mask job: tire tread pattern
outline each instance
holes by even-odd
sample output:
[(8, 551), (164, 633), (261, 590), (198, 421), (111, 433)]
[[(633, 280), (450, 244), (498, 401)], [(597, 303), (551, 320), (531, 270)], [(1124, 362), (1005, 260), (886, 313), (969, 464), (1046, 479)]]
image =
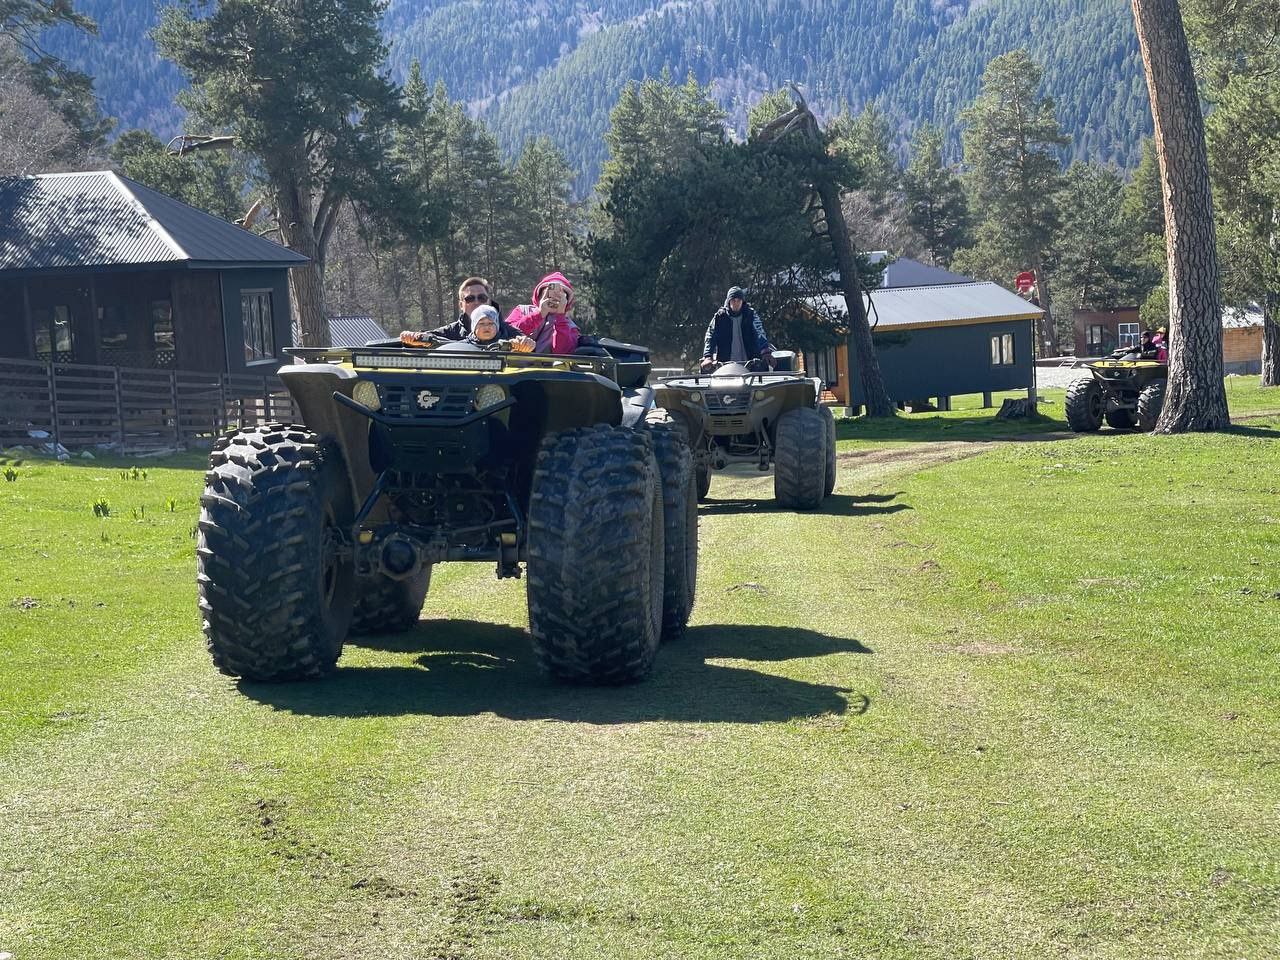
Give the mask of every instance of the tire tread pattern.
[(650, 672), (661, 636), (661, 594), (652, 578), (662, 578), (662, 521), (654, 513), (661, 510), (661, 487), (650, 432), (614, 426), (597, 425), (555, 433), (544, 439), (535, 464), (529, 512), (527, 590), (530, 630), (535, 656), (542, 668), (556, 679), (597, 684), (620, 684), (638, 681)]
[(1094, 432), (1100, 429), (1102, 418), (1093, 414), (1091, 397), (1094, 391), (1102, 392), (1102, 388), (1093, 377), (1089, 376), (1076, 379), (1068, 386), (1064, 403), (1066, 416), (1070, 429), (1076, 433)]
[(826, 429), (827, 444), (825, 470), (824, 496), (829, 496), (834, 492), (837, 476), (837, 461), (836, 428), (834, 415), (830, 407), (823, 405), (818, 407)]
[(419, 621), (424, 601), (429, 590), (432, 567), (427, 565), (422, 571), (406, 579), (397, 580), (380, 573), (356, 578), (355, 602), (350, 631), (352, 635), (386, 634), (406, 632)]
[(1140, 392), (1137, 404), (1137, 423), (1140, 430), (1150, 433), (1154, 431), (1162, 411), (1168, 381), (1162, 378), (1151, 382)]
[(261, 682), (316, 678), (333, 670), (340, 654), (350, 618), (352, 598), (350, 566), (339, 564), (339, 582), (332, 610), (324, 602), (321, 571), (325, 507), (335, 507), (338, 519), (346, 518), (345, 473), (337, 446), (298, 426), (271, 422), (218, 439), (212, 451), (201, 502), (197, 541), (197, 586), (204, 636), (215, 666), (223, 673)]
[(808, 510), (817, 508), (825, 497), (827, 430), (820, 413), (814, 407), (799, 407), (784, 413), (778, 418), (774, 461), (775, 471), (774, 481), (775, 498), (779, 506), (790, 509)]
[(695, 602), (698, 555), (698, 530), (696, 474), (685, 423), (660, 408), (649, 411), (645, 423), (652, 436), (654, 451), (662, 482), (664, 521), (664, 593), (662, 643), (674, 642), (683, 636)]

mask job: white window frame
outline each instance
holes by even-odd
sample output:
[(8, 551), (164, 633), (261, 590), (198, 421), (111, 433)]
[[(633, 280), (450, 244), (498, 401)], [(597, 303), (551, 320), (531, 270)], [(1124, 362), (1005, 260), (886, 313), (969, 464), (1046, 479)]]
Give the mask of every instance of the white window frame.
[(1013, 333), (991, 335), (990, 349), (991, 366), (1012, 366), (1015, 362), (1015, 342)]
[(1141, 332), (1141, 324), (1136, 323), (1120, 323), (1118, 326), (1118, 346), (1124, 348), (1137, 346), (1139, 344)]

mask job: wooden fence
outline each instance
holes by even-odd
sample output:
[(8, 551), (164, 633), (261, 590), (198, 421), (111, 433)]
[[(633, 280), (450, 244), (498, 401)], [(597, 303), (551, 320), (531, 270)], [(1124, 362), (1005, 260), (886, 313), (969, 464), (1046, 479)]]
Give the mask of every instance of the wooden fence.
[(276, 419), (297, 419), (294, 405), (275, 374), (267, 376), (85, 365), (0, 358), (0, 446), (33, 445), (30, 431), (45, 431), (51, 440), (72, 449), (108, 444), (135, 451), (176, 447), (210, 439), (231, 428)]

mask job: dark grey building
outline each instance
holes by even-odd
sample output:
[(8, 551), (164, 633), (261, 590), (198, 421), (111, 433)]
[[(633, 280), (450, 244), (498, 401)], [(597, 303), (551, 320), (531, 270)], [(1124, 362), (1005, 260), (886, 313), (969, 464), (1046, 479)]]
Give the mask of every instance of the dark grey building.
[(0, 179), (0, 356), (49, 362), (238, 373), (272, 373), (286, 358), (282, 350), (291, 344), (288, 268), (308, 261), (284, 247), (118, 175), (107, 171)]
[[(900, 258), (886, 269), (884, 285), (870, 293), (870, 318), (881, 369), (890, 397), (898, 403), (937, 398), (945, 408), (951, 396), (1032, 388), (1034, 381), (1033, 324), (1043, 311), (995, 283), (974, 281), (918, 262)], [(834, 401), (851, 408), (866, 404), (857, 376), (850, 378), (847, 348), (842, 345), (806, 358), (806, 370), (822, 378)], [(847, 313), (843, 296), (827, 295), (810, 299), (808, 308), (831, 313)]]

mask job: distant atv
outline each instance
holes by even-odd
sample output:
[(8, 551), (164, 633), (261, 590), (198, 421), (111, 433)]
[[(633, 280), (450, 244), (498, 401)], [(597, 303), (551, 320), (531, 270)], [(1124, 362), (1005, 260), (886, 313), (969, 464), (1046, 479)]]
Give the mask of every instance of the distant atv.
[(1068, 387), (1065, 404), (1067, 422), (1074, 432), (1093, 432), (1099, 430), (1104, 420), (1111, 427), (1121, 429), (1137, 428), (1145, 432), (1154, 430), (1162, 409), (1167, 384), (1168, 370), (1167, 363), (1151, 360), (1106, 359), (1087, 364), (1091, 376), (1076, 380)]
[(361, 348), (292, 350), (306, 362), (279, 370), (306, 426), (276, 424), (240, 430), (216, 443), (206, 479), (198, 537), (198, 592), (209, 651), (222, 672), (252, 680), (275, 681), (322, 676), (333, 669), (348, 634), (406, 630), (418, 621), (434, 564), (446, 561), (494, 562), (498, 578), (519, 577), (526, 563), (530, 633), (537, 660), (555, 678), (601, 684), (633, 682), (649, 672), (659, 643), (682, 635), (694, 601), (697, 563), (696, 487), (691, 454), (683, 432), (652, 406), (647, 349), (602, 340), (570, 357), (490, 352), (462, 343), (426, 349), (385, 342)]
[(685, 425), (694, 454), (699, 501), (708, 494), (712, 472), (733, 463), (752, 463), (762, 472), (774, 467), (774, 495), (779, 506), (792, 509), (815, 509), (834, 488), (836, 472), (835, 423), (830, 409), (820, 404), (821, 381), (789, 370), (795, 354), (779, 351), (773, 353), (781, 369), (754, 371), (739, 363), (723, 364), (712, 373), (663, 378), (654, 393), (656, 403)]

